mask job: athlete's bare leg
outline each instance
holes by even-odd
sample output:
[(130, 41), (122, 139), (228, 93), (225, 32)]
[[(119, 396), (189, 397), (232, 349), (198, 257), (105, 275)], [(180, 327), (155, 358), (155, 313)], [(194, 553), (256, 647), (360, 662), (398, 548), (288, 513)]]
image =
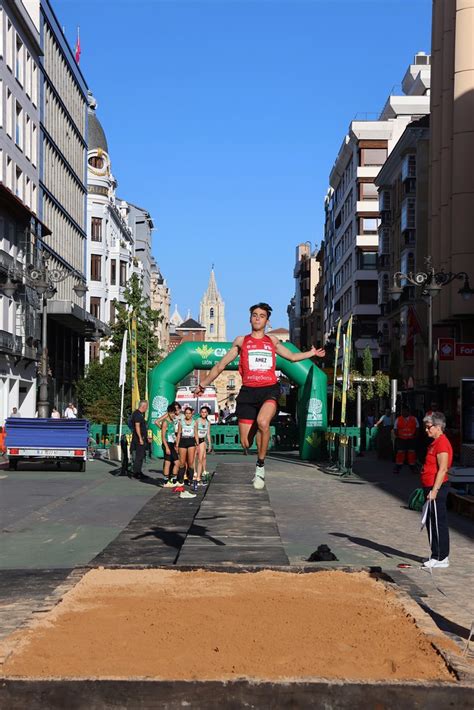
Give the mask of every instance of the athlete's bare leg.
[(252, 446), (255, 436), (257, 432), (257, 422), (239, 421), (239, 432), (241, 444), (244, 449), (248, 449)]
[(260, 410), (257, 417), (257, 424), (258, 430), (257, 439), (258, 459), (262, 461), (264, 460), (267, 452), (270, 438), (270, 424), (275, 415), (277, 410), (277, 405), (275, 401), (265, 401)]

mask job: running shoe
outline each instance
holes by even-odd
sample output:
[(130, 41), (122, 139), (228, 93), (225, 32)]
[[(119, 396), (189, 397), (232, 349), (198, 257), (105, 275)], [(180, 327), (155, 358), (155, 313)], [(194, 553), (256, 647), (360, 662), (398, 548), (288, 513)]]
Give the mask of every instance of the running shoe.
[(169, 480), (167, 482), (163, 484), (163, 488), (170, 488), (170, 489), (174, 488), (180, 484), (174, 482)]
[(265, 485), (265, 470), (263, 466), (261, 467), (257, 466), (255, 471), (255, 475), (252, 482), (254, 489), (259, 490), (264, 489)]
[(176, 493), (181, 493), (185, 491), (185, 489), (184, 485), (180, 484), (178, 484), (173, 488), (173, 492)]
[(184, 490), (184, 491), (180, 493), (180, 498), (184, 499), (188, 499), (195, 498), (196, 496), (196, 494), (192, 493), (189, 491)]
[(423, 569), (442, 568), (449, 568), (449, 558), (447, 557), (442, 560), (439, 560), (432, 558), (424, 562), (422, 567)]
[(192, 489), (194, 492), (197, 491), (198, 486), (198, 482), (197, 480), (193, 480), (192, 487)]

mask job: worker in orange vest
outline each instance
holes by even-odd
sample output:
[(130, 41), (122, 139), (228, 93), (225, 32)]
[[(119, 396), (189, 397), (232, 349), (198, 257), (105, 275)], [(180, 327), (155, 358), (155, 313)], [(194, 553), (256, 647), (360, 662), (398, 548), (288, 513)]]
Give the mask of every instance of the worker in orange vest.
[(405, 461), (406, 456), (412, 473), (416, 473), (416, 441), (418, 434), (419, 424), (417, 419), (410, 412), (408, 406), (403, 406), (401, 412), (401, 416), (397, 417), (394, 427), (395, 439), (395, 447), (396, 453), (394, 473), (399, 474)]

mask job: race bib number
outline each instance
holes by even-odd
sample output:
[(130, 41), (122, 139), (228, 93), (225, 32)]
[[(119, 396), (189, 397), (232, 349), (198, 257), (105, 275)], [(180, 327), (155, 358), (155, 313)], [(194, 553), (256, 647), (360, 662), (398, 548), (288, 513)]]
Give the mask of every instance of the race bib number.
[(272, 369), (273, 363), (273, 357), (272, 352), (264, 350), (253, 350), (248, 352), (249, 366), (250, 371), (267, 371)]

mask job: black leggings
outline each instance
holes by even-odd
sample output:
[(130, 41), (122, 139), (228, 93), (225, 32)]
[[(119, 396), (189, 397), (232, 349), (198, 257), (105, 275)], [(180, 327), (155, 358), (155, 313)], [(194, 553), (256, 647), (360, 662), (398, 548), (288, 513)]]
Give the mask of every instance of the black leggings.
[[(449, 483), (444, 483), (439, 490), (435, 501), (430, 503), (429, 514), (426, 524), (429, 537), (431, 533), (431, 558), (438, 560), (442, 560), (449, 556), (449, 530), (447, 516), (447, 498), (449, 487)], [(431, 487), (423, 487), (426, 501), (428, 494), (431, 491)], [(436, 507), (436, 517), (435, 514), (435, 505)]]

